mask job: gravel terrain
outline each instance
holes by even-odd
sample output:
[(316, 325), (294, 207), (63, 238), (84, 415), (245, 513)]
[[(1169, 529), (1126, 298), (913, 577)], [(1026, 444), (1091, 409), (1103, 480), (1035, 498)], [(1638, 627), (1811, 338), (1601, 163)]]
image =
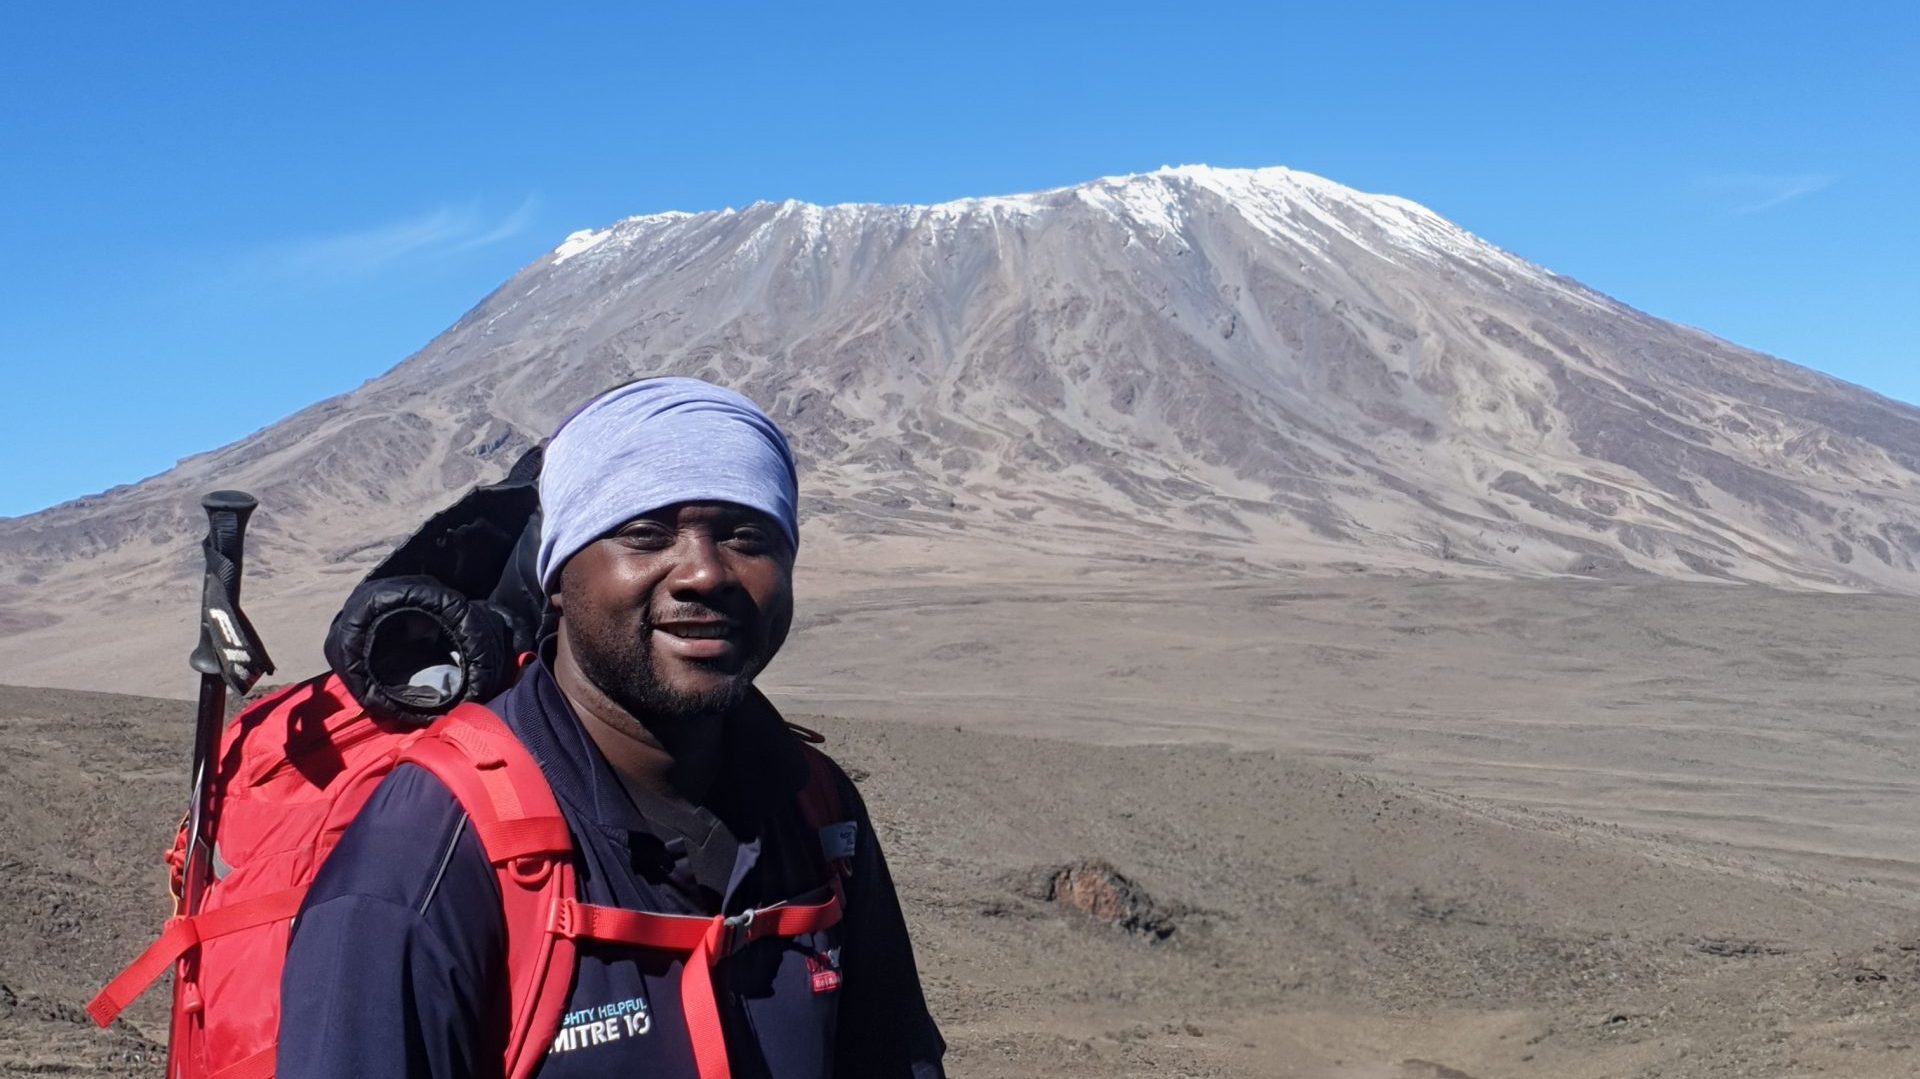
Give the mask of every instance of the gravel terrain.
[[(911, 628), (914, 615), (883, 603), (840, 604), (834, 625), (806, 621), (768, 683), (794, 720), (819, 728), (867, 793), (915, 929), (919, 959), (958, 1076), (1313, 1076), (1328, 1079), (1495, 1079), (1505, 1077), (1911, 1076), (1920, 1057), (1920, 896), (1911, 889), (1910, 678), (1896, 659), (1910, 600), (1786, 595), (1744, 588), (1332, 580), (1294, 588), (1288, 624), (1327, 651), (1315, 662), (1249, 613), (1274, 601), (1176, 606), (1145, 590), (1024, 606), (1005, 596), (928, 596), (926, 622), (972, 648)], [(165, 909), (157, 856), (181, 808), (188, 703), (49, 689), (0, 688), (1, 899), (19, 927), (0, 944), (0, 1071), (157, 1076), (163, 1014), (158, 993), (107, 1034), (87, 1025), (79, 1006), (146, 938)], [(1210, 617), (1273, 636), (1269, 664), (1173, 648), (1185, 625)], [(1778, 656), (1771, 674), (1748, 671), (1739, 647), (1784, 652), (1788, 627), (1802, 652), (1856, 665), (1824, 683)], [(1153, 610), (1163, 672), (1120, 672), (1150, 651), (1126, 626)], [(862, 649), (874, 678), (858, 693), (834, 665)], [(1693, 647), (1630, 643), (1649, 622)], [(1516, 739), (1515, 717), (1538, 716)]]

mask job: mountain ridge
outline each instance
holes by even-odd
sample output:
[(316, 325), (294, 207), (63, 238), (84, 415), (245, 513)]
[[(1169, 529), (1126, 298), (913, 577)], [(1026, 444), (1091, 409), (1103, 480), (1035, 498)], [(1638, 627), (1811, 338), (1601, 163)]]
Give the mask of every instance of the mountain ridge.
[(503, 283), (430, 343), (383, 375), (141, 483), (0, 523), (0, 625), (33, 625), (34, 612), (60, 609), (69, 634), (148, 589), (191, 590), (199, 490), (240, 485), (262, 497), (254, 569), (309, 604), (303, 627), (396, 537), (469, 484), (490, 478), (592, 394), (635, 376), (688, 373), (727, 383), (760, 400), (791, 434), (802, 465), (808, 557), (831, 570), (954, 565), (970, 572), (1126, 574), (1154, 564), (1210, 577), (1371, 569), (1476, 576), (1665, 576), (1826, 590), (1920, 592), (1920, 410), (1653, 317), (1496, 247), (1407, 199), (1358, 193), (1306, 172), (1181, 166), (1034, 193), (918, 205), (759, 203), (737, 210), (645, 215), (574, 233)]

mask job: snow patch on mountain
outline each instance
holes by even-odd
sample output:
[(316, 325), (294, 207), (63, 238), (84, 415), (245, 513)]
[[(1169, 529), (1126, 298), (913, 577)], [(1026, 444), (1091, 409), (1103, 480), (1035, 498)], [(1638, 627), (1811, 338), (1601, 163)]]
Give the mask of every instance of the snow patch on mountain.
[(553, 263), (560, 264), (601, 244), (613, 235), (613, 228), (596, 230), (590, 229), (576, 231), (568, 235), (563, 242), (552, 251)]
[(582, 229), (569, 234), (550, 254), (552, 265), (559, 265), (586, 253), (608, 246), (609, 241), (615, 241), (607, 250), (624, 250), (651, 225), (682, 222), (702, 215), (681, 211), (666, 211), (652, 214), (627, 217), (601, 229)]
[(1185, 206), (1178, 193), (1167, 184), (1141, 181), (1143, 177), (1127, 177), (1109, 181), (1102, 181), (1072, 189), (1075, 195), (1088, 205), (1103, 210), (1124, 221), (1133, 222), (1164, 235), (1178, 235), (1186, 225)]

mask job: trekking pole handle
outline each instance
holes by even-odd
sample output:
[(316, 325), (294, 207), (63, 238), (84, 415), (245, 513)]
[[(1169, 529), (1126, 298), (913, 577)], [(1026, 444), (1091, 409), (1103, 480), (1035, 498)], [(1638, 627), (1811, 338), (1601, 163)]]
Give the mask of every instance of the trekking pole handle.
[[(237, 609), (240, 595), (245, 528), (258, 503), (249, 493), (233, 490), (218, 490), (203, 496), (202, 506), (208, 517), (209, 531), (203, 546), (208, 574), (218, 578), (231, 606)], [(204, 674), (220, 674), (222, 669), (215, 650), (217, 646), (204, 623), (200, 641), (190, 660), (193, 669)]]

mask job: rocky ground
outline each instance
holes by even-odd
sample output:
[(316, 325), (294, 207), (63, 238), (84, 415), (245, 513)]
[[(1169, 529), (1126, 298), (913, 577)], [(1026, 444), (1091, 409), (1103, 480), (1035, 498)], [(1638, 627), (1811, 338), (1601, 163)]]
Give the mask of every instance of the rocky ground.
[[(1752, 707), (1729, 699), (1719, 734), (1698, 719), (1715, 687), (1731, 698), (1753, 691), (1700, 651), (1790, 632), (1812, 653), (1858, 636), (1853, 655), (1891, 655), (1903, 609), (1811, 605), (1784, 619), (1798, 599), (1744, 590), (1637, 599), (1416, 591), (1378, 583), (1334, 584), (1295, 600), (1293, 625), (1383, 601), (1323, 647), (1365, 652), (1367, 634), (1413, 643), (1388, 656), (1230, 675), (1200, 669), (1159, 679), (1169, 701), (1109, 705), (1105, 725), (1075, 713), (1073, 679), (1098, 680), (1080, 663), (1056, 693), (1018, 704), (1027, 677), (1016, 657), (972, 698), (943, 682), (965, 657), (921, 662), (929, 692), (907, 722), (877, 718), (890, 705), (879, 692), (820, 709), (839, 637), (797, 647), (773, 683), (795, 719), (820, 728), (867, 793), (914, 926), (920, 964), (958, 1076), (1310, 1076), (1328, 1079), (1497, 1079), (1503, 1077), (1911, 1076), (1920, 1060), (1920, 905), (1899, 843), (1914, 816), (1903, 784), (1840, 774), (1870, 766), (1847, 749), (1866, 739), (1893, 769), (1907, 759), (1899, 668), (1861, 672), (1793, 705), (1802, 742), (1783, 751), (1743, 726)], [(157, 854), (180, 811), (188, 704), (57, 690), (0, 688), (1, 902), (16, 918), (0, 949), (0, 1071), (156, 1076), (162, 1013), (156, 995), (110, 1032), (94, 1031), (79, 1009), (90, 992), (142, 946), (164, 908)], [(1482, 623), (1556, 603), (1568, 622), (1623, 641), (1634, 618), (1657, 618), (1692, 643), (1665, 667), (1624, 644), (1586, 664), (1626, 683), (1659, 682), (1694, 704), (1645, 702), (1630, 720), (1614, 714), (1598, 675), (1540, 669), (1563, 630), (1499, 634)], [(1346, 681), (1356, 708), (1426, 681), (1426, 706), (1453, 717), (1447, 739), (1434, 740), (1432, 716), (1401, 717), (1408, 739), (1370, 755), (1322, 744), (1333, 729), (1380, 741), (1387, 721), (1334, 723), (1317, 703)], [(1527, 729), (1533, 761), (1501, 748), (1521, 701), (1493, 675), (1519, 663), (1566, 701), (1555, 722)], [(1287, 672), (1295, 692), (1268, 717), (1179, 731), (1177, 719)], [(1072, 613), (1107, 656), (1135, 649), (1121, 629), (1136, 598)], [(975, 662), (1005, 645), (988, 601), (935, 623), (970, 627)], [(1784, 752), (1800, 761), (1800, 787), (1744, 781)], [(872, 661), (906, 665), (915, 651), (898, 634)], [(1650, 813), (1664, 789), (1695, 799), (1687, 813)], [(1477, 732), (1492, 750), (1473, 759), (1442, 750)], [(1448, 682), (1429, 671), (1477, 653), (1479, 667)], [(872, 621), (849, 606), (839, 624), (884, 629), (897, 612)], [(1045, 639), (1050, 616), (1027, 620), (1028, 640)], [(1749, 602), (1745, 619), (1712, 604)]]

